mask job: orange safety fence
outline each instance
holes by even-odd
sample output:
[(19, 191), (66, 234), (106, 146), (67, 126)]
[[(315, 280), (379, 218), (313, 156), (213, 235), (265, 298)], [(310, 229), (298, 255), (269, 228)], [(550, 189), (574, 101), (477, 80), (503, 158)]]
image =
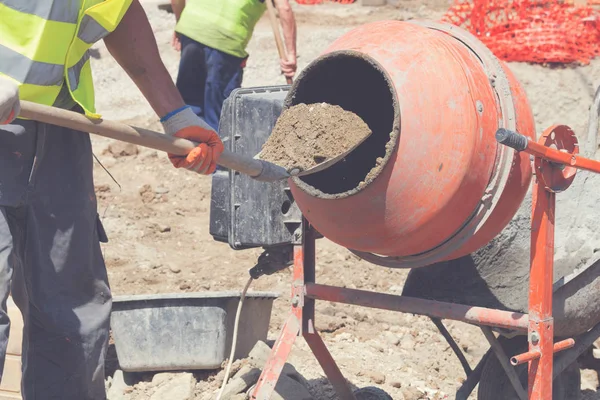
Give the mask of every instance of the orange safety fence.
[(454, 4), (441, 20), (464, 28), (477, 36), (497, 57), (507, 61), (515, 61), (539, 63), (577, 63), (588, 64), (590, 60), (600, 54), (600, 24), (598, 11), (588, 5), (576, 5), (550, 0), (455, 0)]

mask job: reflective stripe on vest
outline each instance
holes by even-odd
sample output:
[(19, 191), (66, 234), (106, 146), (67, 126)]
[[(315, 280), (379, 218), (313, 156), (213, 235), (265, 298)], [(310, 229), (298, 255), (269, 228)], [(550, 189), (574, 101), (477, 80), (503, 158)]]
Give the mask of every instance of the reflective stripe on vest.
[(185, 7), (177, 24), (176, 31), (181, 33), (198, 42), (231, 55), (242, 58), (247, 57), (246, 47), (251, 37), (256, 24), (266, 10), (266, 2), (259, 0), (187, 0)]
[(92, 45), (106, 36), (116, 28), (133, 0), (38, 0), (34, 1), (12, 0), (0, 0), (0, 75), (8, 76), (20, 85), (20, 98), (48, 105), (53, 104), (62, 86), (66, 84), (72, 97), (85, 111), (88, 116), (99, 117), (95, 112), (94, 90), (88, 51)]

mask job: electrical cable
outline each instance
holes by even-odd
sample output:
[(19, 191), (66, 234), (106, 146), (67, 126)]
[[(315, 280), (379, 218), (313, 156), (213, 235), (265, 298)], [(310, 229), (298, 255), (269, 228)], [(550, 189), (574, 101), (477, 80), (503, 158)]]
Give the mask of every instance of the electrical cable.
[(228, 362), (227, 367), (225, 371), (225, 376), (216, 400), (220, 400), (224, 392), (224, 390), (228, 382), (230, 373), (234, 359), (234, 356), (236, 349), (239, 322), (242, 308), (245, 297), (248, 290), (251, 284), (254, 279), (250, 277), (245, 286), (241, 294), (240, 300), (236, 313), (233, 334), (231, 351)]

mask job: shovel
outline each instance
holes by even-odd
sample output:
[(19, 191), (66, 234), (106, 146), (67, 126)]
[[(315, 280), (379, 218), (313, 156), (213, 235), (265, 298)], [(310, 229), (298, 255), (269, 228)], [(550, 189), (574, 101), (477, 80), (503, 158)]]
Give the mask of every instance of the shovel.
[[(141, 128), (133, 127), (119, 122), (102, 120), (92, 120), (81, 114), (75, 112), (21, 100), (20, 117), (84, 132), (87, 132), (181, 156), (185, 156), (198, 145), (194, 141), (170, 136), (157, 132)], [(226, 148), (219, 158), (217, 164), (221, 166), (247, 175), (259, 181), (274, 182), (285, 179), (290, 176), (284, 168), (268, 162), (233, 153)]]
[[(279, 56), (282, 59), (287, 59), (282, 38), (279, 29), (279, 25), (272, 1), (274, 0), (266, 0), (267, 10), (272, 28), (275, 41)], [(292, 78), (286, 77), (287, 84), (292, 84)]]

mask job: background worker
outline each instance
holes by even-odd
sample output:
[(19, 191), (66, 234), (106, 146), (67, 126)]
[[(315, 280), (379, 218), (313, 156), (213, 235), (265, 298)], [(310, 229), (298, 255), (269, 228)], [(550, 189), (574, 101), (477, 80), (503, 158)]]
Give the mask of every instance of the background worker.
[(72, 109), (95, 117), (94, 92), (88, 50), (94, 42), (103, 39), (111, 54), (132, 79), (161, 119), (166, 134), (192, 139), (200, 143), (187, 157), (169, 156), (173, 165), (204, 174), (211, 174), (224, 147), (218, 136), (186, 106), (160, 58), (155, 40), (147, 18), (138, 0), (61, 0), (29, 1), (0, 0), (0, 154), (0, 375), (4, 364), (9, 331), (6, 303), (12, 283), (12, 295), (24, 318), (22, 395), (24, 400), (105, 400), (104, 363), (109, 334), (109, 319), (112, 303), (107, 274), (99, 242), (107, 240), (98, 217), (94, 187), (92, 149), (88, 134), (34, 121), (18, 119), (20, 99)]
[[(177, 22), (173, 39), (173, 46), (182, 52), (176, 84), (186, 104), (191, 105), (195, 113), (206, 120), (214, 129), (218, 129), (223, 102), (234, 89), (241, 87), (244, 69), (248, 56), (246, 47), (251, 38), (255, 25), (267, 9), (264, 0), (170, 0)], [(265, 0), (273, 1), (280, 17), (287, 54), (287, 60), (280, 59), (280, 67), (285, 76), (292, 78), (297, 70), (296, 51), (296, 24), (289, 0)]]

